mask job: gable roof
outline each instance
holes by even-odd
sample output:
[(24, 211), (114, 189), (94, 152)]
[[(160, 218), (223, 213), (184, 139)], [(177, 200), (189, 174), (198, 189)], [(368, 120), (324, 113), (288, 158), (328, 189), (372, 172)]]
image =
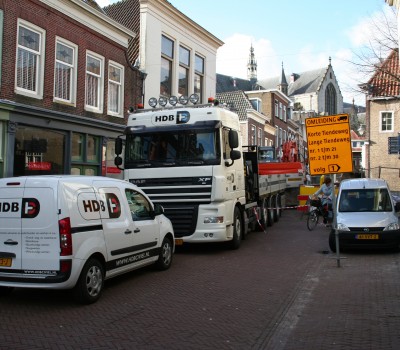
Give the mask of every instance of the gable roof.
[(216, 95), (217, 100), (221, 103), (226, 104), (234, 111), (238, 114), (240, 121), (247, 121), (247, 111), (250, 109), (254, 109), (251, 103), (248, 98), (242, 90), (234, 91), (218, 93)]
[(251, 81), (247, 79), (243, 79), (225, 75), (219, 74), (217, 72), (216, 77), (216, 91), (217, 93), (221, 93), (233, 91), (238, 91), (240, 90), (245, 91), (258, 90), (260, 85), (256, 84), (254, 85)]
[(400, 96), (400, 75), (399, 58), (398, 49), (393, 49), (387, 58), (382, 62), (381, 66), (376, 68), (376, 70), (374, 74), (367, 84), (370, 96), (375, 97), (379, 97)]
[(104, 13), (103, 9), (99, 6), (95, 0), (81, 0), (93, 8), (100, 12), (104, 14)]
[(103, 8), (104, 12), (111, 18), (136, 33), (136, 37), (133, 40), (132, 38), (127, 51), (128, 58), (132, 65), (138, 57), (139, 53), (140, 11), (140, 0), (121, 0), (117, 2)]
[[(324, 78), (327, 73), (328, 69), (327, 67), (316, 69), (297, 74), (295, 72), (290, 76), (286, 74), (286, 80), (291, 82), (288, 85), (288, 95), (291, 96), (309, 93), (317, 92), (320, 88)], [(282, 76), (276, 76), (276, 77), (260, 80), (258, 83), (265, 89), (277, 89), (278, 85), (281, 84)], [(292, 81), (291, 76), (296, 80)]]

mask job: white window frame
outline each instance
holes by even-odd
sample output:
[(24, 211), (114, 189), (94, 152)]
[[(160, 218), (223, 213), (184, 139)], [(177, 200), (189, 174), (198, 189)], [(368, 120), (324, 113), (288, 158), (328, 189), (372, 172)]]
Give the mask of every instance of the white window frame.
[(262, 106), (262, 102), (260, 98), (252, 98), (250, 99), (249, 99), (254, 109), (258, 112), (262, 113), (261, 106)]
[(279, 113), (278, 100), (275, 100), (275, 117), (279, 117)]
[[(120, 80), (119, 82), (112, 80), (109, 75), (108, 77), (108, 93), (107, 114), (109, 115), (118, 117), (123, 118), (124, 102), (124, 75), (125, 73), (124, 66), (116, 62), (110, 60), (108, 64), (108, 72), (110, 72), (110, 68), (111, 66), (119, 70), (120, 70)], [(110, 107), (111, 98), (110, 97), (110, 90), (111, 92), (110, 86), (112, 85), (116, 85), (118, 89), (118, 103), (117, 101), (118, 107), (118, 111), (116, 112), (111, 110)]]
[[(94, 52), (88, 50), (86, 52), (85, 75), (85, 110), (96, 113), (102, 113), (104, 106), (104, 65), (105, 61), (104, 57)], [(93, 106), (88, 104), (87, 98), (88, 90), (87, 79), (88, 75), (93, 76), (98, 78), (97, 88), (97, 92), (98, 106)], [(100, 61), (100, 74), (96, 75), (96, 74), (87, 71), (87, 62), (89, 57), (93, 58)]]
[[(394, 130), (394, 111), (380, 111), (379, 126), (379, 132), (384, 133), (393, 132)], [(391, 125), (391, 129), (389, 130), (382, 130), (383, 123), (383, 114), (386, 113), (391, 114), (391, 121), (392, 119)]]
[[(44, 73), (45, 51), (45, 42), (46, 32), (44, 29), (22, 19), (18, 19), (17, 24), (17, 31), (16, 52), (15, 75), (15, 93), (26, 96), (38, 99), (43, 99)], [(36, 68), (35, 85), (34, 90), (30, 90), (17, 85), (18, 81), (18, 54), (20, 49), (25, 51), (30, 52), (36, 55)], [(18, 44), (19, 33), (21, 26), (39, 35), (39, 51), (34, 51)]]
[[(194, 79), (193, 84), (194, 86), (193, 91), (197, 89), (196, 83), (198, 80), (200, 87), (200, 92), (195, 92), (200, 95), (200, 103), (204, 102), (205, 88), (205, 81), (206, 61), (206, 57), (196, 52), (194, 56), (193, 66), (194, 72)], [(203, 64), (202, 69), (202, 71), (197, 70), (196, 64), (196, 60), (197, 58), (201, 60)]]
[[(60, 37), (56, 37), (55, 50), (55, 55), (54, 78), (54, 96), (53, 98), (54, 102), (64, 103), (69, 104), (76, 107), (77, 83), (77, 75), (78, 53), (78, 46), (71, 42)], [(56, 67), (58, 62), (66, 66), (69, 66), (71, 71), (69, 91), (70, 95), (70, 99), (64, 99), (56, 96), (56, 80), (57, 74)], [(57, 44), (59, 43), (68, 47), (73, 50), (73, 54), (72, 65), (65, 62), (57, 60)]]

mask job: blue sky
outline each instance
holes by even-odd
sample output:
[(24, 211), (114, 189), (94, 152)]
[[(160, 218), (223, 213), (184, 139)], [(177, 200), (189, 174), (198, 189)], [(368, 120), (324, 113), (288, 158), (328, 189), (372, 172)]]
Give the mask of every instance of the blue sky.
[[(383, 0), (247, 0), (168, 0), (172, 5), (225, 43), (217, 52), (217, 73), (246, 78), (250, 45), (253, 45), (258, 67), (258, 78), (263, 79), (280, 75), (282, 63), (286, 74), (297, 73), (327, 66), (330, 58), (345, 102), (351, 102), (355, 99), (356, 104), (365, 105), (365, 97), (361, 94), (357, 94), (354, 90), (358, 83), (364, 82), (365, 77), (360, 77), (353, 66), (347, 62), (355, 60), (354, 56), (368, 41), (369, 32), (368, 27), (372, 19), (391, 9)], [(118, 0), (96, 0), (100, 6), (105, 6)]]

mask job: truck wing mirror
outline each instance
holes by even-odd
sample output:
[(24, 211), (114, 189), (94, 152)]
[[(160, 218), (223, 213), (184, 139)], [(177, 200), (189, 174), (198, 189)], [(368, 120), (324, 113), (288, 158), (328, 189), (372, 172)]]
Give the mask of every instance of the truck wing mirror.
[(229, 141), (229, 145), (231, 149), (239, 147), (239, 140), (237, 131), (233, 130), (229, 130), (229, 137), (228, 135)]
[(231, 150), (230, 153), (230, 158), (232, 162), (230, 163), (229, 164), (227, 160), (225, 163), (225, 166), (229, 167), (233, 165), (235, 160), (237, 160), (241, 158), (241, 152), (238, 150)]
[(123, 140), (118, 136), (116, 140), (115, 141), (115, 153), (116, 155), (120, 155), (122, 153), (123, 145)]

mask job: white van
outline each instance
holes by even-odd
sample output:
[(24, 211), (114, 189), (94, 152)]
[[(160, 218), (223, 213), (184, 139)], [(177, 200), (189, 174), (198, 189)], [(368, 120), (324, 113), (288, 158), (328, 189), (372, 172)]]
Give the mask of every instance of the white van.
[[(353, 179), (343, 180), (340, 184), (336, 205), (337, 225), (339, 244), (339, 250), (343, 247), (392, 247), (397, 249), (400, 244), (400, 236), (399, 219), (396, 213), (400, 210), (399, 203), (394, 204), (391, 193), (385, 180), (379, 179), (359, 178), (361, 179)], [(332, 230), (329, 237), (329, 245), (331, 250), (336, 252), (336, 243), (335, 230)]]
[(0, 292), (5, 295), (15, 287), (58, 289), (73, 289), (75, 297), (82, 303), (93, 303), (99, 298), (103, 289), (104, 280), (149, 264), (155, 264), (159, 269), (164, 270), (170, 267), (175, 249), (173, 228), (170, 220), (163, 215), (163, 208), (159, 205), (154, 205), (138, 187), (125, 181), (95, 176), (66, 176), (34, 176), (7, 178), (0, 179)]

